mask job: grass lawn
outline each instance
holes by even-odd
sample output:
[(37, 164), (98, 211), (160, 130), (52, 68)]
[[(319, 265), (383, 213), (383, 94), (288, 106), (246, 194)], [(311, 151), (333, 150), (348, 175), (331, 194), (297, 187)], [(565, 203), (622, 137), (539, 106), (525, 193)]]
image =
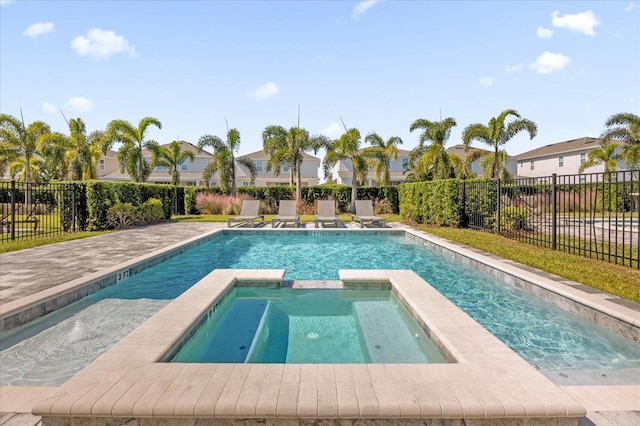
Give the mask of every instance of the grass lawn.
[(55, 236), (47, 236), (24, 239), (20, 239), (13, 241), (7, 241), (0, 243), (0, 253), (6, 253), (55, 243), (68, 241), (90, 237), (105, 234), (114, 231), (106, 231), (90, 232), (82, 232), (68, 233)]

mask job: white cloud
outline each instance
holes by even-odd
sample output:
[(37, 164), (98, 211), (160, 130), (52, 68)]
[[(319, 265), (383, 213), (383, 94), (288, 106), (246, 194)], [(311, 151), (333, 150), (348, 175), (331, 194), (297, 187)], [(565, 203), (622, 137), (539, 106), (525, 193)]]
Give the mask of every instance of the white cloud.
[(596, 17), (594, 13), (590, 10), (576, 14), (567, 14), (563, 16), (560, 16), (558, 11), (554, 11), (552, 14), (552, 26), (560, 28), (566, 28), (572, 31), (583, 33), (587, 35), (594, 36), (596, 35), (594, 28), (601, 23)]
[(65, 107), (70, 110), (76, 112), (87, 112), (91, 110), (94, 106), (93, 102), (85, 98), (81, 97), (72, 97), (66, 102)]
[(324, 135), (332, 139), (336, 139), (340, 137), (344, 132), (344, 127), (335, 122), (332, 122), (329, 127), (328, 127), (321, 132)]
[(352, 14), (352, 19), (356, 19), (360, 15), (364, 13), (374, 5), (382, 0), (363, 0), (358, 3), (354, 8)]
[(73, 39), (71, 43), (72, 48), (81, 56), (89, 56), (98, 59), (105, 59), (115, 54), (122, 53), (126, 53), (130, 56), (136, 56), (135, 47), (131, 45), (124, 37), (117, 35), (112, 31), (105, 31), (99, 28), (89, 29), (87, 36), (79, 36)]
[(47, 102), (43, 102), (41, 109), (44, 113), (51, 115), (55, 114), (57, 112), (57, 108), (54, 105)]
[(54, 24), (50, 22), (46, 23), (41, 22), (34, 24), (30, 25), (24, 30), (23, 35), (34, 38), (38, 36), (47, 34), (53, 31), (54, 27)]
[(552, 37), (553, 35), (553, 31), (554, 30), (541, 27), (538, 27), (536, 34), (538, 38), (544, 39), (548, 39)]
[(505, 67), (505, 71), (509, 73), (512, 73), (521, 71), (523, 67), (523, 64), (520, 64), (522, 63), (511, 66), (509, 66)]
[(559, 70), (563, 68), (570, 62), (570, 58), (569, 58), (562, 54), (551, 53), (549, 52), (545, 52), (538, 56), (535, 62), (529, 65), (529, 68), (540, 74), (550, 74), (555, 71)]
[(631, 2), (625, 7), (625, 11), (627, 11), (627, 12), (635, 9), (636, 7), (636, 5), (632, 2)]
[(274, 82), (268, 82), (260, 86), (256, 90), (249, 95), (258, 100), (266, 99), (270, 97), (274, 96), (279, 93), (280, 89)]
[(479, 83), (480, 81), (480, 84), (486, 87), (492, 86), (494, 79), (492, 76), (486, 76), (481, 78), (480, 77)]
[(5, 6), (10, 4), (14, 2), (14, 0), (0, 0), (0, 6)]

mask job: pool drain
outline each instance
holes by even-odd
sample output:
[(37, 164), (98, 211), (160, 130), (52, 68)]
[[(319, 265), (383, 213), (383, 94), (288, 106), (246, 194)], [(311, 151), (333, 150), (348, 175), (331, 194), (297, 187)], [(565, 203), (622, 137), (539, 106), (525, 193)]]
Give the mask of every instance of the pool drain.
[(315, 332), (309, 332), (306, 337), (311, 340), (314, 340), (319, 338), (319, 334)]

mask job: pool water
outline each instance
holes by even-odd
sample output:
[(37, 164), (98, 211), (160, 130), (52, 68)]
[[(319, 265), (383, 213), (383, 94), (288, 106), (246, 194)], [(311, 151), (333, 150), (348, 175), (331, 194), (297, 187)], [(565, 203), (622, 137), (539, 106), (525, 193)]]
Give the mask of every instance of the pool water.
[[(97, 336), (81, 315), (79, 305), (72, 305), (53, 316), (44, 317), (41, 322), (48, 325), (59, 358), (46, 358), (52, 369), (58, 364), (64, 364), (68, 374), (60, 375), (55, 371), (42, 375), (41, 385), (59, 385), (100, 355), (103, 347), (109, 347), (119, 340), (121, 333), (132, 330), (159, 309), (158, 302), (172, 300), (213, 270), (219, 268), (286, 269), (286, 279), (338, 279), (338, 269), (411, 269), (531, 364), (543, 371), (627, 369), (640, 369), (640, 345), (619, 335), (553, 306), (508, 284), (497, 281), (489, 275), (459, 263), (400, 234), (318, 232), (264, 232), (259, 234), (239, 233), (220, 235), (203, 244), (81, 300), (82, 307), (96, 303), (92, 317), (102, 318), (112, 316), (112, 311), (103, 301), (117, 300), (122, 308), (116, 332), (110, 334), (105, 330)], [(41, 338), (31, 332), (28, 325), (3, 334), (0, 340), (0, 385), (36, 384), (28, 366), (41, 367), (41, 360), (55, 352), (47, 347), (36, 350), (33, 342)], [(75, 370), (69, 364), (66, 353), (74, 353), (74, 358)], [(78, 341), (86, 345), (80, 355), (75, 349)], [(73, 340), (69, 339), (69, 329), (75, 330)], [(640, 377), (635, 370), (629, 377)]]
[(447, 361), (433, 343), (389, 290), (273, 289), (237, 288), (222, 302), (220, 306), (171, 360), (172, 362), (225, 363), (425, 363)]

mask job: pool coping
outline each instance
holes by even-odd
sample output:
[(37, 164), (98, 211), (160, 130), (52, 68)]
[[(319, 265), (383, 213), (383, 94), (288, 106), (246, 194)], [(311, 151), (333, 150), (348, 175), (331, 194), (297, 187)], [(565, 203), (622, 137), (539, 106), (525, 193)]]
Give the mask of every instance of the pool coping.
[(582, 406), (412, 271), (402, 270), (356, 270), (340, 271), (340, 277), (346, 287), (354, 286), (360, 288), (368, 282), (379, 288), (380, 282), (388, 282), (394, 292), (438, 346), (444, 347), (456, 362), (448, 364), (191, 364), (158, 362), (239, 282), (273, 282), (284, 277), (284, 270), (219, 270), (212, 272), (158, 312), (62, 386), (56, 389), (33, 408), (33, 414), (42, 416), (43, 425), (76, 424), (107, 424), (108, 419), (152, 419), (156, 422), (195, 419), (280, 419), (284, 420), (323, 419), (343, 420), (348, 419), (538, 419), (542, 424), (575, 423), (587, 413)]

